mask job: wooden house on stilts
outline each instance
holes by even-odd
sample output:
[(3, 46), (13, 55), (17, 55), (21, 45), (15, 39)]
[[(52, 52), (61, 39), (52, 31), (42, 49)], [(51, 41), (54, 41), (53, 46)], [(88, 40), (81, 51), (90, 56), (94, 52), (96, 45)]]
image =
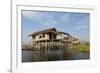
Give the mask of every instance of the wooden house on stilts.
[(51, 50), (64, 50), (62, 49), (70, 47), (69, 44), (73, 43), (71, 42), (76, 43), (74, 42), (79, 43), (79, 40), (78, 39), (74, 40), (76, 39), (74, 38), (68, 33), (63, 32), (59, 31), (58, 31), (54, 28), (49, 28), (51, 29), (47, 29), (40, 31), (35, 32), (29, 35), (30, 37), (31, 35), (33, 40), (32, 45), (32, 49), (35, 50), (40, 50), (44, 51)]

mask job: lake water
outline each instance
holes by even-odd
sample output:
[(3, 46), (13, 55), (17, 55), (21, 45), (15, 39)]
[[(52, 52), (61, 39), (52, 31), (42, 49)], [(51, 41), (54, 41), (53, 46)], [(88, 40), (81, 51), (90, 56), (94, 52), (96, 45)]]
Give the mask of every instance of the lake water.
[(42, 52), (38, 51), (24, 50), (22, 50), (22, 62), (32, 62), (45, 61), (53, 61), (66, 60), (79, 60), (83, 59), (81, 60), (88, 59), (89, 59), (89, 54), (87, 53), (78, 53), (72, 54), (68, 53), (64, 53), (64, 51), (63, 50), (49, 51), (45, 51), (47, 52), (41, 51)]

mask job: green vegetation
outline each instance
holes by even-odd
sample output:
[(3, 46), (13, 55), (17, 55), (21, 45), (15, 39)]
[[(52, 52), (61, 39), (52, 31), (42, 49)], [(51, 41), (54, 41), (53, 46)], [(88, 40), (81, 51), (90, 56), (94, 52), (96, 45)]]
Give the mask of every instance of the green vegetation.
[(74, 46), (74, 50), (77, 52), (88, 53), (90, 52), (90, 44), (88, 43), (82, 43)]

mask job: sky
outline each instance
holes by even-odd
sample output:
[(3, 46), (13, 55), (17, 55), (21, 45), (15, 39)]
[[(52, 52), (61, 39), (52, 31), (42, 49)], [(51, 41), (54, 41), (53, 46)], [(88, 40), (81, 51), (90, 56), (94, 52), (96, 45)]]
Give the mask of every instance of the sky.
[(55, 28), (59, 31), (66, 32), (77, 38), (81, 40), (88, 41), (89, 41), (90, 37), (89, 39), (90, 35), (90, 15), (89, 13), (73, 12), (55, 12), (45, 11), (41, 11), (23, 10), (21, 13), (22, 19), (21, 17), (22, 21), (22, 43), (27, 43), (32, 41), (32, 37), (28, 37), (28, 35), (32, 34), (31, 33), (39, 31), (45, 29), (51, 28)]

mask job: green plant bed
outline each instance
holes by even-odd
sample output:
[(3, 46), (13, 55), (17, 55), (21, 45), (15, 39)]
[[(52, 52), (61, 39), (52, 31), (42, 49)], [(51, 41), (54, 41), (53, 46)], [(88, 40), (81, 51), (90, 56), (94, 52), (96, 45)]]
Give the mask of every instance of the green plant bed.
[(89, 53), (90, 51), (90, 46), (85, 44), (80, 44), (76, 46), (74, 46), (74, 48), (76, 52)]

